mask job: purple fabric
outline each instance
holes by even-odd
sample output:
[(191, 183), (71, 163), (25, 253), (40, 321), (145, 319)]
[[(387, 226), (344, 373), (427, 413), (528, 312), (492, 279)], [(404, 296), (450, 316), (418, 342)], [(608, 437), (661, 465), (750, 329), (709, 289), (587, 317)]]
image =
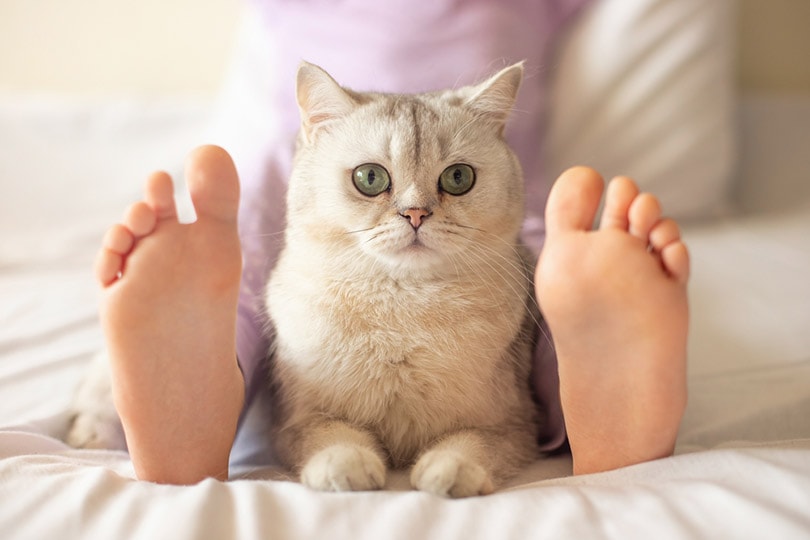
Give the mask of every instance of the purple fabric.
[[(526, 74), (512, 118), (507, 127), (507, 138), (521, 161), (526, 179), (527, 211), (523, 239), (538, 253), (544, 238), (543, 212), (550, 184), (542, 175), (541, 152), (547, 105), (546, 85), (552, 46), (569, 18), (589, 0), (433, 0), (429, 2), (354, 0), (256, 0), (263, 15), (271, 64), (254, 68), (273, 70), (272, 79), (279, 82), (266, 97), (277, 111), (281, 137), (269, 145), (263, 163), (248, 168), (252, 173), (242, 176), (243, 202), (240, 219), (245, 267), (238, 315), (237, 344), (239, 360), (245, 374), (249, 399), (260, 384), (258, 366), (268, 350), (262, 307), (264, 282), (276, 259), (282, 239), (285, 188), (292, 160), (292, 149), (299, 122), (293, 84), (298, 63), (304, 59), (324, 67), (339, 83), (350, 88), (386, 92), (421, 92), (471, 84), (516, 61), (526, 60)], [(560, 446), (565, 437), (559, 400), (555, 354), (545, 339), (537, 349), (533, 382), (548, 412), (545, 432), (541, 436), (541, 446), (549, 451)]]

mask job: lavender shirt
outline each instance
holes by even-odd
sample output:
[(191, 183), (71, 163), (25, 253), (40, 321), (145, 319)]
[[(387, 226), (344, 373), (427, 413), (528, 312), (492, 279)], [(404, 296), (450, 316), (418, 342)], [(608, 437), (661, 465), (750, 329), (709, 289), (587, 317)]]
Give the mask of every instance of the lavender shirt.
[[(257, 70), (271, 70), (274, 83), (265, 96), (276, 113), (277, 134), (256, 162), (240, 167), (243, 194), (239, 228), (243, 244), (244, 268), (237, 323), (237, 353), (246, 380), (248, 401), (262, 384), (260, 366), (269, 349), (262, 306), (264, 285), (281, 246), (286, 185), (292, 161), (292, 150), (299, 123), (293, 83), (298, 64), (303, 58), (324, 67), (342, 85), (362, 90), (404, 93), (431, 91), (478, 82), (496, 70), (517, 61), (526, 60), (526, 74), (513, 115), (506, 129), (507, 139), (518, 155), (526, 176), (527, 204), (523, 240), (538, 253), (544, 238), (543, 212), (550, 184), (541, 174), (541, 151), (547, 104), (546, 85), (552, 47), (570, 16), (591, 0), (434, 0), (423, 2), (408, 0), (252, 0), (258, 3), (266, 30), (267, 65), (250, 66)], [(555, 354), (549, 343), (542, 338), (535, 353), (533, 381), (548, 416), (539, 442), (543, 449), (552, 450), (563, 444), (565, 433), (560, 406)]]

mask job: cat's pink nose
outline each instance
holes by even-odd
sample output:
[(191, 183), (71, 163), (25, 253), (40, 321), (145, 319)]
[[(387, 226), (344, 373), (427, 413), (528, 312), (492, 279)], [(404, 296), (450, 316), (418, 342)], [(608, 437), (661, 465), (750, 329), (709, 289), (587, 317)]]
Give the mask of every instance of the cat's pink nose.
[(433, 213), (425, 209), (421, 208), (410, 208), (400, 213), (401, 216), (409, 220), (410, 224), (415, 230), (419, 228), (424, 220)]

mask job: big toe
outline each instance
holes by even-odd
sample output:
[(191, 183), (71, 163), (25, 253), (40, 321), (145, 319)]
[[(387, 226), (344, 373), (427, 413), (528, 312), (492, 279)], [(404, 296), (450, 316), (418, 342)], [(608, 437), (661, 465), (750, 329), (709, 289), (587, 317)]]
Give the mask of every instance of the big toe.
[(199, 147), (193, 151), (187, 159), (185, 172), (190, 194), (197, 214), (200, 218), (210, 217), (225, 221), (235, 221), (237, 216), (239, 201), (239, 181), (235, 166), (231, 157), (225, 150), (217, 146), (208, 145)]
[(585, 167), (574, 167), (564, 172), (554, 184), (550, 193), (546, 208), (546, 226), (549, 238), (561, 231), (570, 230), (591, 230), (597, 213), (603, 190), (604, 183), (602, 178), (595, 170)]

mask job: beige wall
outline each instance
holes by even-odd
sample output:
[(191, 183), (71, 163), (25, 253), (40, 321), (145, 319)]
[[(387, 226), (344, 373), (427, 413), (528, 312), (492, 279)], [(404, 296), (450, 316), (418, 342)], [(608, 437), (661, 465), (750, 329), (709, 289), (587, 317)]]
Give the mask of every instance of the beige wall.
[(810, 0), (740, 0), (740, 6), (738, 23), (739, 33), (738, 49), (739, 53), (739, 77), (743, 88), (750, 91), (777, 91), (781, 92), (810, 94)]
[(0, 90), (45, 92), (77, 95), (146, 94), (210, 94), (215, 91), (225, 66), (238, 16), (239, 0), (0, 0)]
[[(240, 0), (6, 0), (0, 0), (0, 91), (57, 93), (83, 96), (128, 94), (163, 95), (192, 93), (210, 95), (215, 91), (225, 66), (238, 16)], [(739, 75), (742, 87), (748, 91), (771, 91), (810, 94), (810, 0), (739, 0)]]

